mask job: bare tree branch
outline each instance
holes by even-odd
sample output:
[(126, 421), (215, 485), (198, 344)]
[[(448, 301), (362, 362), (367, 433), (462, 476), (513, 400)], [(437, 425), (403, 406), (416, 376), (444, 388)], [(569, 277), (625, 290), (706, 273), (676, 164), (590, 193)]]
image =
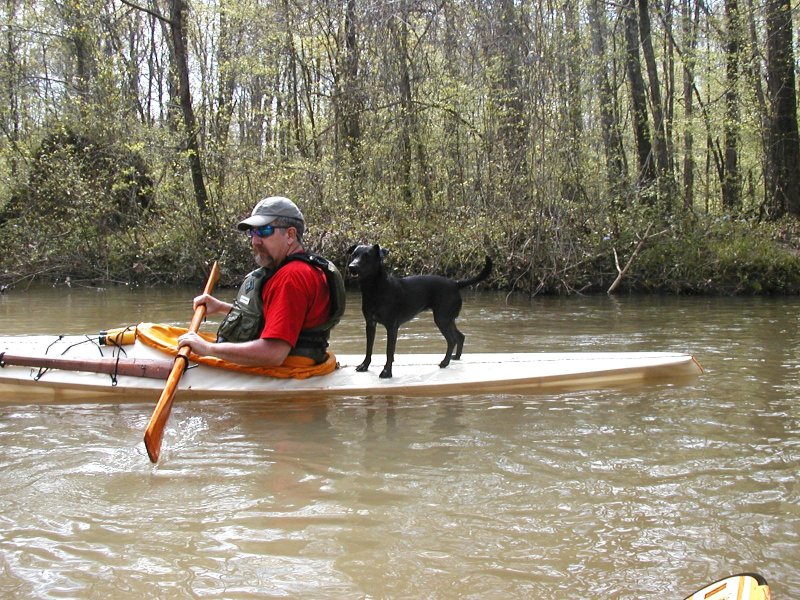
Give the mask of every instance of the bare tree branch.
[(144, 12), (172, 26), (174, 25), (173, 21), (165, 17), (156, 11), (136, 4), (127, 0), (120, 0), (121, 3), (130, 7), (131, 8)]
[(639, 237), (639, 242), (627, 262), (624, 268), (620, 268), (618, 256), (616, 248), (613, 249), (616, 267), (618, 271), (618, 276), (607, 290), (607, 294), (613, 294), (620, 284), (623, 278), (628, 271), (636, 257), (642, 249), (648, 239), (664, 234), (669, 230), (665, 230), (652, 234), (649, 233), (654, 223), (650, 223), (647, 228), (643, 236)]

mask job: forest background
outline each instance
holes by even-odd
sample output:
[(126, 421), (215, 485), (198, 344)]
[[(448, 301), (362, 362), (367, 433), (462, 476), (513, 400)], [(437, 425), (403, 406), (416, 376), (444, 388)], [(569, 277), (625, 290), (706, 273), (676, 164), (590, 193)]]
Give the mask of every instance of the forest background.
[(0, 285), (18, 287), (34, 281), (81, 285), (186, 283), (204, 280), (210, 260), (219, 259), (228, 284), (234, 285), (253, 266), (246, 239), (234, 226), (265, 195), (287, 195), (299, 204), (308, 220), (307, 246), (345, 267), (346, 249), (355, 242), (377, 242), (390, 250), (390, 267), (398, 273), (434, 272), (459, 276), (477, 271), (487, 253), (496, 260), (490, 286), (531, 295), (606, 291), (739, 294), (800, 292), (800, 141), (798, 137), (795, 28), (797, 6), (786, 0), (282, 0), (5, 0), (0, 7), (0, 245)]

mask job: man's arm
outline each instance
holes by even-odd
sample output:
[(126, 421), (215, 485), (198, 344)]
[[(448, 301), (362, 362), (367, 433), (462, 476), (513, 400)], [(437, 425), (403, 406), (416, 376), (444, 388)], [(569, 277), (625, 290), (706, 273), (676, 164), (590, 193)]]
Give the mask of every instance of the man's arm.
[(216, 343), (207, 341), (196, 333), (186, 333), (178, 338), (178, 346), (189, 346), (194, 353), (203, 356), (214, 356), (235, 363), (248, 366), (277, 366), (283, 364), (291, 349), (289, 342), (278, 339), (260, 339), (238, 343), (226, 342)]

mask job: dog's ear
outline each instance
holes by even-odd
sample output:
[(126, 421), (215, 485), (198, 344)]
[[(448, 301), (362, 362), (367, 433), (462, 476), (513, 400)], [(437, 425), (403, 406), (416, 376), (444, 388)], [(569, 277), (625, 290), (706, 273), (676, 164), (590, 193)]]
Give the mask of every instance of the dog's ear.
[(389, 252), (389, 250), (384, 248), (381, 248), (377, 243), (373, 245), (372, 249), (376, 256), (377, 257), (382, 260)]
[(354, 250), (358, 247), (358, 244), (354, 244), (348, 248), (346, 252), (348, 255), (352, 254)]

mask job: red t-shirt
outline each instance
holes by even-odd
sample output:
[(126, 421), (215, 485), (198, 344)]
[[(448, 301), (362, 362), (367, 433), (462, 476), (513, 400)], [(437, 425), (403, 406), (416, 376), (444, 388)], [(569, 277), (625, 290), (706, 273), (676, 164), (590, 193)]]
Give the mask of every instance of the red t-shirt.
[(281, 267), (268, 281), (262, 291), (262, 296), (265, 315), (265, 325), (260, 335), (261, 339), (279, 339), (285, 341), (294, 348), (301, 330), (321, 325), (328, 319), (330, 308), (330, 294), (326, 277), (323, 271), (300, 260), (293, 260)]

